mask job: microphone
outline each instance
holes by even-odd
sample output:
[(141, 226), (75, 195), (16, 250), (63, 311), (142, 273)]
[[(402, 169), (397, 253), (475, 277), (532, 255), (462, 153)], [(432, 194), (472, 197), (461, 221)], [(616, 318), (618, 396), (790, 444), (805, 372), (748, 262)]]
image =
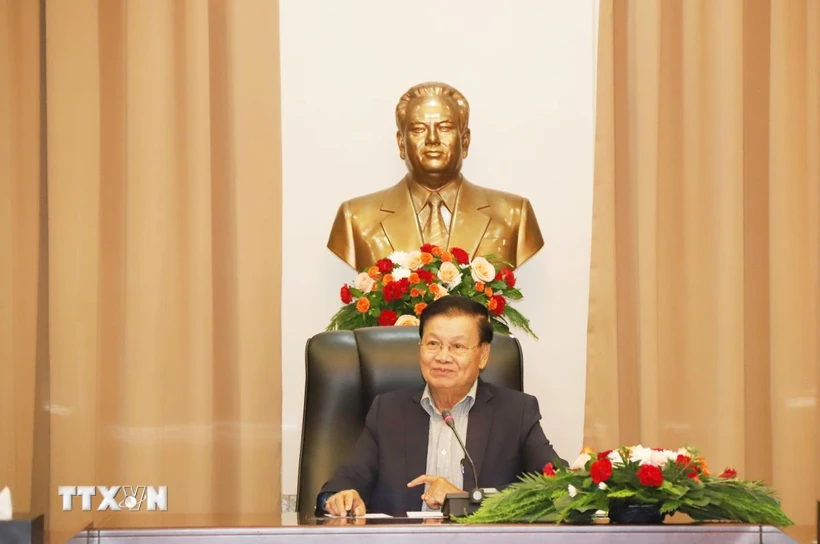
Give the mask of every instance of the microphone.
[(445, 424), (451, 428), (471, 467), (474, 479), (474, 487), (469, 494), (469, 504), (463, 504), (464, 494), (460, 493), (451, 493), (446, 495), (444, 504), (442, 510), (445, 516), (456, 511), (462, 511), (465, 516), (476, 511), (485, 496), (484, 490), (478, 487), (478, 480), (475, 465), (465, 445), (455, 427), (455, 419), (449, 410), (444, 410), (442, 414)]

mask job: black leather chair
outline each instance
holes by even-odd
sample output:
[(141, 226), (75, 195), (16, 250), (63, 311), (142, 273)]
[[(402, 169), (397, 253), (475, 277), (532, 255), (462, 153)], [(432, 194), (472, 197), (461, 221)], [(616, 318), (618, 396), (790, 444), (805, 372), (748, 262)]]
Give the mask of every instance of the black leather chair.
[[(302, 436), (297, 497), (297, 511), (301, 520), (315, 516), (317, 495), (322, 486), (328, 481), (340, 464), (348, 458), (364, 426), (366, 415), (376, 395), (413, 385), (424, 386), (419, 366), (419, 338), (418, 327), (374, 327), (348, 331), (334, 331), (320, 333), (309, 339), (306, 346), (306, 373)], [(523, 391), (523, 360), (521, 346), (516, 338), (495, 333), (491, 349), (490, 361), (481, 375), (484, 381)]]

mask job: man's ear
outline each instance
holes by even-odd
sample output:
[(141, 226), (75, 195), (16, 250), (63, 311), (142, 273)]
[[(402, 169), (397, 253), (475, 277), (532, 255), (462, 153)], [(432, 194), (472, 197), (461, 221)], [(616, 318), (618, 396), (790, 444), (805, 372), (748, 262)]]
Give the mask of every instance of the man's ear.
[(485, 343), (481, 345), (481, 354), (479, 366), (479, 369), (482, 370), (485, 368), (489, 360), (490, 350), (490, 343)]
[(405, 146), (403, 137), (401, 131), (397, 131), (396, 135), (398, 147), (399, 147), (400, 155), (400, 157), (403, 161), (406, 157)]
[(462, 158), (466, 158), (468, 155), (468, 151), (470, 143), (470, 135), (471, 137), (470, 129), (466, 129), (462, 135)]

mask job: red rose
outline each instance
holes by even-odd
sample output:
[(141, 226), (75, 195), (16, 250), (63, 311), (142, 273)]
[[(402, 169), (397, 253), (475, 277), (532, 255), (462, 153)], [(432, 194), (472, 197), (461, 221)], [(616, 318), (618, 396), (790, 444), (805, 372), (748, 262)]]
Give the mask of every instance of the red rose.
[(394, 281), (384, 285), (382, 290), (385, 301), (388, 303), (396, 299), (400, 299), (402, 295), (399, 283)]
[(504, 311), (506, 301), (503, 296), (499, 295), (493, 295), (488, 302), (488, 308), (492, 314), (497, 315), (501, 315)]
[(402, 298), (404, 294), (410, 290), (410, 283), (408, 278), (403, 278), (400, 280), (391, 282), (383, 286), (382, 290), (385, 301), (389, 303), (393, 300), (397, 300)]
[(679, 454), (677, 457), (676, 461), (676, 465), (678, 466), (685, 467), (689, 466), (691, 462), (691, 457)]
[(597, 458), (599, 460), (603, 459), (608, 457), (609, 455), (613, 450), (610, 449), (610, 450), (603, 451), (598, 453)]
[(353, 298), (350, 290), (348, 285), (343, 285), (340, 291), (340, 296), (341, 300), (344, 304), (348, 304), (352, 302)]
[(543, 469), (543, 474), (546, 476), (555, 476), (556, 474), (553, 463), (551, 462), (545, 465)]
[(728, 468), (722, 472), (719, 476), (721, 478), (730, 479), (735, 478), (737, 477), (737, 473), (736, 469)]
[(498, 272), (496, 278), (498, 280), (503, 280), (506, 284), (509, 289), (514, 288), (516, 282), (516, 278), (512, 270), (508, 268), (505, 268)]
[(663, 476), (662, 472), (658, 467), (650, 465), (641, 465), (637, 472), (637, 475), (642, 485), (649, 487), (661, 487), (663, 480)]
[(468, 253), (464, 250), (458, 247), (449, 248), (451, 255), (455, 258), (458, 264), (465, 265), (469, 264), (469, 257)]
[(376, 262), (376, 265), (381, 273), (386, 274), (392, 271), (394, 267), (394, 263), (388, 259), (381, 259)]
[(612, 462), (608, 459), (604, 458), (596, 461), (590, 466), (590, 476), (593, 482), (596, 484), (607, 481), (612, 475)]
[(395, 324), (397, 320), (397, 315), (395, 311), (389, 310), (382, 310), (378, 318), (378, 324), (381, 326), (391, 326)]
[(420, 247), (420, 251), (423, 253), (431, 253), (434, 246), (432, 244), (426, 243)]
[(434, 280), (434, 276), (432, 272), (423, 269), (419, 269), (415, 271), (419, 278), (428, 284), (432, 283)]
[(700, 472), (698, 467), (694, 466), (687, 472), (687, 477), (691, 479), (698, 479)]

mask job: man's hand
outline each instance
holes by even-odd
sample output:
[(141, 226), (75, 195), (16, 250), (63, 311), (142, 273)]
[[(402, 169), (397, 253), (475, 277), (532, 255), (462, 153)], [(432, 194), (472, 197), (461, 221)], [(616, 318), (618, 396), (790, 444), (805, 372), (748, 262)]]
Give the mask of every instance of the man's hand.
[(422, 500), (432, 509), (440, 509), (447, 493), (455, 493), (464, 491), (455, 486), (447, 480), (442, 477), (423, 474), (406, 485), (411, 488), (423, 484), (429, 484), (429, 486), (424, 494), (421, 495)]
[(346, 516), (350, 513), (356, 516), (364, 516), (366, 512), (365, 504), (357, 491), (353, 489), (349, 489), (337, 493), (331, 496), (327, 501), (325, 505), (326, 512), (335, 516)]

